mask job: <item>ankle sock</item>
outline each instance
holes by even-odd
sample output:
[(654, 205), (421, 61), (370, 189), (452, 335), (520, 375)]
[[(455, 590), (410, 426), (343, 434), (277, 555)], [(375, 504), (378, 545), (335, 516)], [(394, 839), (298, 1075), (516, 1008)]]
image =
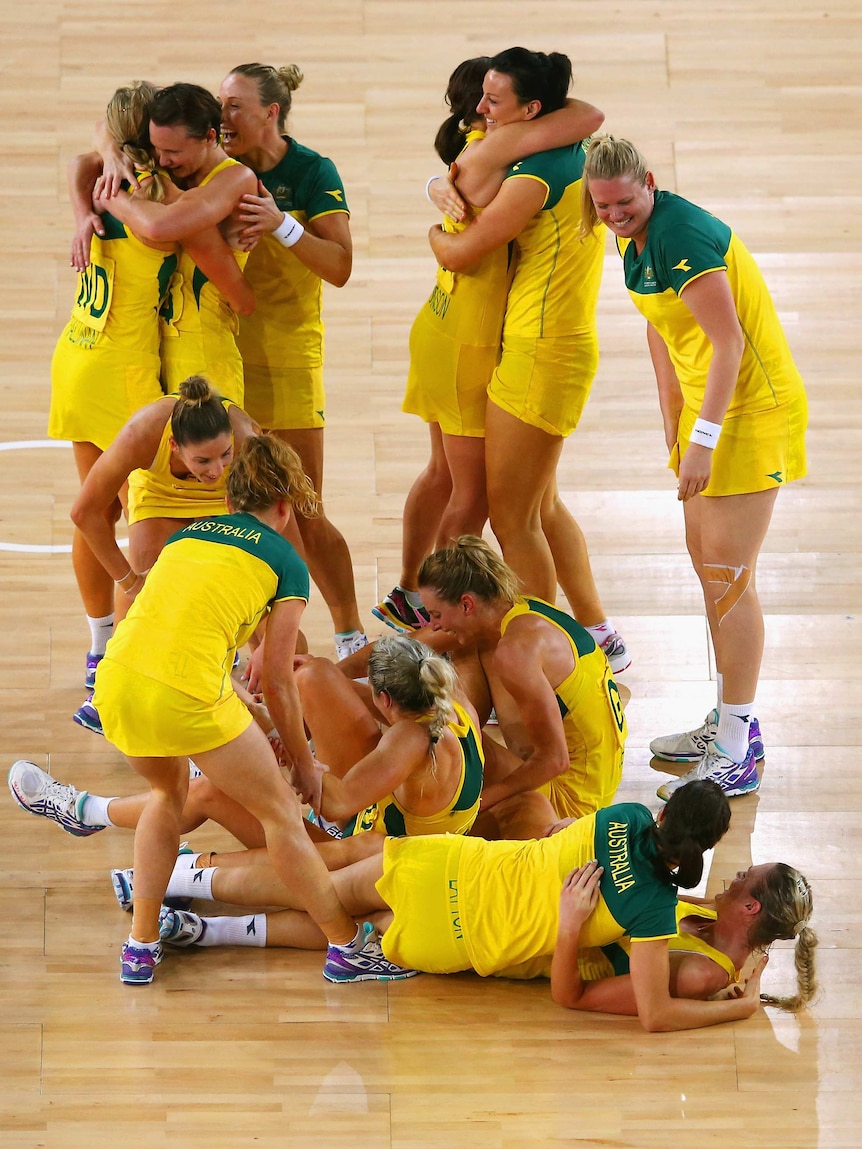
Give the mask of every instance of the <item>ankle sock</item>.
[(610, 619), (606, 619), (600, 623), (584, 627), (600, 647), (611, 637), (617, 633), (617, 629)]
[(267, 921), (265, 914), (254, 914), (247, 916), (225, 916), (204, 918), (206, 929), (196, 944), (204, 947), (208, 946), (237, 945), (257, 947), (266, 947)]
[(717, 747), (733, 761), (739, 763), (744, 761), (748, 752), (748, 742), (750, 721), (753, 713), (754, 703), (740, 704), (721, 703), (719, 710), (718, 728), (715, 742)]
[(95, 795), (87, 794), (80, 811), (80, 818), (83, 823), (89, 826), (115, 826), (109, 815), (109, 805), (116, 799)]
[(89, 653), (96, 655), (104, 655), (107, 643), (113, 633), (114, 617), (113, 612), (105, 616), (98, 618), (87, 616), (87, 622), (91, 631), (90, 649)]
[(166, 892), (166, 897), (190, 897), (205, 900), (214, 900), (212, 892), (212, 881), (217, 868), (199, 869), (192, 869), (183, 864), (190, 855), (183, 855), (180, 862), (176, 865), (169, 881)]

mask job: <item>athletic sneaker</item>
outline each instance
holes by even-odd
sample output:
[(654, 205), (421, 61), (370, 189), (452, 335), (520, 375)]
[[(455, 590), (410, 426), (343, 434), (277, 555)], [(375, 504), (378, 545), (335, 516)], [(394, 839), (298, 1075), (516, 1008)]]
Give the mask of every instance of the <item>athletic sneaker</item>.
[(310, 809), (306, 815), (306, 821), (318, 827), (334, 839), (342, 839), (344, 835), (342, 828), (336, 823), (325, 818), (321, 815)]
[(327, 981), (338, 983), (371, 980), (389, 981), (406, 979), (418, 975), (421, 971), (398, 966), (386, 959), (381, 948), (375, 929), (370, 922), (364, 922), (362, 928), (362, 947), (346, 949), (329, 944), (322, 974)]
[(336, 634), (334, 639), (337, 661), (341, 661), (351, 655), (366, 647), (370, 643), (367, 635), (362, 632), (354, 632), (346, 637)]
[(756, 791), (760, 785), (754, 753), (750, 746), (744, 762), (736, 763), (711, 744), (701, 760), (683, 776), (664, 784), (657, 789), (657, 796), (666, 802), (673, 792), (689, 782), (700, 779), (709, 779), (717, 783), (728, 798), (742, 795)]
[(162, 960), (162, 948), (160, 943), (152, 950), (142, 946), (138, 947), (127, 941), (123, 946), (121, 957), (121, 968), (120, 979), (124, 984), (138, 985), (149, 984), (153, 981), (155, 968)]
[(405, 592), (400, 586), (396, 586), (382, 601), (372, 608), (372, 614), (389, 626), (399, 631), (412, 631), (421, 629), (429, 624), (430, 620), (427, 612), (423, 606), (415, 607), (410, 603)]
[(197, 943), (204, 935), (206, 931), (206, 922), (198, 915), (189, 911), (175, 909), (163, 904), (159, 917), (159, 929), (160, 941), (179, 947), (188, 947)]
[(133, 907), (133, 868), (126, 869), (110, 869), (110, 875), (113, 889), (121, 910), (129, 913)]
[[(650, 749), (653, 756), (666, 761), (677, 762), (694, 762), (701, 759), (716, 738), (718, 726), (718, 712), (714, 708), (706, 717), (701, 727), (691, 731), (658, 738), (650, 742)], [(758, 720), (755, 716), (750, 722), (749, 731), (749, 747), (758, 763), (764, 759), (765, 752)]]
[(96, 668), (104, 656), (103, 654), (96, 654), (92, 652), (88, 652), (86, 659), (85, 679), (84, 684), (86, 689), (92, 692), (95, 687), (95, 682)]
[(620, 674), (630, 666), (632, 660), (624, 640), (618, 632), (607, 638), (600, 648), (605, 654), (613, 674)]
[(92, 703), (92, 693), (72, 717), (75, 723), (97, 734), (104, 736), (101, 720), (97, 710)]
[(10, 769), (8, 777), (9, 790), (16, 801), (25, 811), (51, 819), (66, 832), (79, 837), (87, 837), (105, 828), (101, 825), (89, 826), (81, 820), (81, 812), (89, 792), (77, 790), (74, 786), (60, 784), (46, 772), (33, 763), (25, 760), (18, 760)]

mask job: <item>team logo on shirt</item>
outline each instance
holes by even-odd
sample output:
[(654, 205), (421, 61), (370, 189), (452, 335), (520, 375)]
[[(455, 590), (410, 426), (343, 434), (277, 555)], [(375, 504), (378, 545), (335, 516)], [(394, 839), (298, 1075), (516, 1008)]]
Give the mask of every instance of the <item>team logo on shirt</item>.
[(643, 288), (655, 288), (657, 285), (654, 269), (650, 265), (646, 265), (644, 269), (643, 280)]
[(292, 187), (284, 185), (279, 185), (272, 191), (273, 197), (281, 210), (287, 210), (292, 207), (292, 204), (294, 192)]
[(336, 189), (334, 190), (327, 190), (326, 193), (334, 198), (337, 202), (342, 203), (343, 201), (343, 193), (341, 189)]
[(688, 272), (692, 270), (688, 262), (687, 258), (683, 258), (678, 264), (674, 266), (673, 270), (680, 270), (686, 272)]
[(773, 479), (776, 483), (781, 484), (783, 483), (783, 475), (780, 470), (773, 473), (768, 474), (767, 477)]

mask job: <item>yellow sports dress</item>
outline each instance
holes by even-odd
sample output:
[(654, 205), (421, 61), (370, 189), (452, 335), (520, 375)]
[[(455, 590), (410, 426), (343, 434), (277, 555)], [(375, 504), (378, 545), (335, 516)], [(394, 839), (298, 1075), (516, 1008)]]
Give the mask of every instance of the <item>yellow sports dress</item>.
[[(305, 266), (296, 255), (271, 235), (266, 235), (252, 251), (245, 271), (257, 297), (254, 314), (241, 318), (238, 339), (245, 375), (245, 410), (265, 429), (299, 429), (325, 426), (325, 398), (323, 384), (322, 280)], [(286, 137), (289, 146), (285, 157), (271, 170), (255, 173), (274, 198), (279, 208), (304, 224), (334, 213), (349, 214), (342, 182), (332, 161)]]
[(288, 599), (308, 600), (308, 570), (291, 545), (278, 533), (251, 514), (242, 513), (194, 521), (169, 538), (125, 618), (116, 629), (100, 666), (94, 699), (107, 739), (129, 756), (187, 756), (216, 748), (239, 736), (253, 719), (234, 691), (230, 676), (237, 648), (243, 646), (273, 603)]
[(388, 960), (430, 973), (451, 973), (472, 968), (481, 975), (527, 978), (548, 975), (559, 928), (559, 901), (563, 880), (574, 869), (595, 858), (604, 869), (600, 880), (598, 904), (580, 932), (582, 947), (607, 945), (625, 935), (646, 941), (674, 936), (676, 891), (656, 849), (652, 814), (641, 804), (618, 804), (581, 819), (551, 837), (523, 842), (496, 841), (460, 836), (387, 838), (384, 845), (384, 872), (376, 888), (395, 914), (381, 941)]
[(508, 298), (503, 328), (501, 359), (489, 386), (488, 398), (507, 413), (554, 436), (566, 436), (575, 428), (585, 405), (598, 364), (598, 346), (595, 317), (603, 264), (604, 247), (598, 227), (582, 241), (578, 235), (581, 219), (581, 183), (587, 140), (572, 146), (550, 150), (514, 164), (505, 178), (537, 180), (545, 189), (544, 205), (518, 236), (519, 259)]
[(140, 408), (160, 397), (158, 312), (160, 299), (177, 264), (176, 254), (146, 246), (109, 213), (101, 216), (106, 235), (91, 237), (89, 267), (78, 275), (78, 290), (72, 316), (58, 340), (51, 364), (51, 398), (47, 433), (51, 438), (91, 443), (105, 451), (132, 415)]
[[(716, 920), (716, 911), (708, 907), (679, 900), (676, 909), (677, 933), (668, 943), (669, 951), (701, 954), (716, 963), (727, 975), (727, 985), (739, 982), (740, 973), (726, 954), (710, 945), (701, 937), (682, 930), (679, 925), (686, 917), (695, 917), (707, 920)], [(579, 951), (578, 962), (583, 980), (599, 980), (609, 977), (628, 974), (631, 949), (631, 938), (625, 937), (609, 945), (586, 952)]]
[[(204, 374), (219, 394), (242, 406), (244, 393), (242, 360), (237, 345), (238, 317), (222, 293), (202, 272), (187, 253), (181, 251), (178, 268), (171, 280), (170, 288), (161, 308), (161, 339), (162, 381), (168, 394), (177, 391), (181, 382), (194, 374)], [(199, 186), (204, 188), (217, 174), (239, 162), (227, 157), (205, 176)], [(245, 267), (249, 253), (235, 250), (232, 253), (241, 271)]]
[(416, 815), (405, 809), (393, 794), (370, 806), (352, 818), (343, 831), (344, 838), (366, 831), (375, 831), (392, 836), (446, 834), (466, 834), (472, 826), (478, 813), (483, 781), (484, 761), (481, 734), (466, 711), (458, 703), (453, 703), (456, 716), (447, 726), (458, 738), (461, 754), (461, 775), (452, 798), (443, 809), (432, 815)]
[(581, 817), (607, 806), (612, 802), (621, 778), (627, 725), (618, 690), (606, 658), (589, 633), (567, 613), (537, 598), (524, 597), (519, 599), (501, 621), (501, 637), (514, 619), (530, 614), (540, 617), (563, 633), (570, 642), (575, 665), (573, 670), (555, 691), (565, 733), (570, 765), (567, 772), (539, 788), (549, 799), (559, 817)]
[[(228, 468), (224, 470), (217, 483), (208, 486), (193, 478), (179, 478), (172, 473), (170, 467), (171, 452), (170, 441), (172, 432), (170, 415), (165, 424), (154, 460), (150, 467), (137, 469), (130, 474), (128, 482), (128, 521), (130, 525), (142, 520), (152, 518), (192, 519), (227, 514), (225, 498)], [(225, 410), (231, 406), (229, 400), (222, 400)], [(171, 409), (166, 401), (166, 409)]]
[(639, 255), (630, 240), (618, 239), (627, 289), (635, 305), (665, 341), (683, 394), (684, 405), (670, 464), (676, 472), (703, 401), (713, 346), (683, 301), (686, 286), (706, 273), (726, 272), (745, 342), (737, 383), (713, 454), (711, 480), (703, 495), (712, 496), (732, 495), (776, 488), (806, 474), (805, 431), (807, 424), (807, 403), (803, 382), (796, 367), (767, 286), (752, 256), (727, 225), (697, 206), (669, 192), (657, 191), (643, 251)]
[[(435, 285), (429, 298), (416, 317), (410, 333), (410, 365), (402, 411), (420, 416), (427, 423), (437, 423), (445, 434), (475, 437), (484, 436), (488, 384), (499, 360), (502, 326), (508, 292), (514, 268), (512, 244), (486, 255), (471, 273), (456, 273), (438, 267)], [(445, 232), (457, 234), (469, 226), (468, 222), (458, 223), (445, 216), (442, 224)], [(485, 137), (484, 131), (470, 131), (466, 137), (466, 146)]]

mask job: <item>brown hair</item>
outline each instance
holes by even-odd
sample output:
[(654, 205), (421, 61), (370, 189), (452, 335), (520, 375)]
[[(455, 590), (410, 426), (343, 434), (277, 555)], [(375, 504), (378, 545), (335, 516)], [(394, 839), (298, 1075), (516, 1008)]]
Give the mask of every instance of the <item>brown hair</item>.
[(419, 588), (428, 587), (445, 602), (456, 605), (466, 592), (486, 601), (500, 600), (512, 603), (520, 596), (519, 579), (498, 554), (482, 539), (476, 536), (462, 535), (450, 546), (437, 551), (423, 561), (418, 574)]
[(290, 446), (270, 432), (247, 438), (236, 452), (227, 480), (227, 497), (234, 511), (254, 512), (268, 509), (281, 500), (289, 501), (296, 512), (307, 518), (317, 516), (319, 509), (319, 501), (311, 481), (305, 473), (299, 456)]
[(179, 447), (191, 443), (200, 443), (209, 441), (232, 430), (229, 416), (220, 396), (215, 392), (206, 378), (200, 375), (192, 375), (179, 385), (179, 393), (171, 417), (171, 435)]

